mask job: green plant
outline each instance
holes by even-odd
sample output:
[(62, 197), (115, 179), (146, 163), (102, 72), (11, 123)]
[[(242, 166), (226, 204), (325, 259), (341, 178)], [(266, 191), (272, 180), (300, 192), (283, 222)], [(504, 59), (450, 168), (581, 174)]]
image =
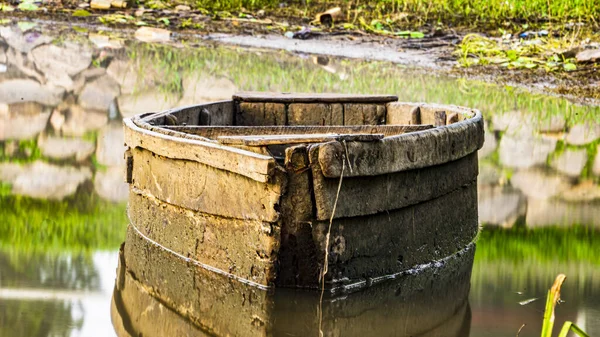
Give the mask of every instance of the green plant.
[[(545, 308), (541, 337), (551, 337), (555, 319), (555, 308), (560, 299), (560, 289), (566, 278), (565, 274), (559, 274), (556, 278), (554, 284), (548, 292)], [(564, 323), (558, 337), (567, 337), (568, 333), (571, 331), (582, 337), (588, 337), (590, 336), (572, 322), (568, 321)]]

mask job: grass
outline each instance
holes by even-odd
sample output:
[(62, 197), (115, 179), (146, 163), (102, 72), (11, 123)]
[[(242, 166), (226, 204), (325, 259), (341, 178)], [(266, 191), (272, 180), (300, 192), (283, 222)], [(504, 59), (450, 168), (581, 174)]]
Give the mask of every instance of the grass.
[[(548, 291), (546, 303), (545, 307), (541, 337), (552, 337), (552, 333), (555, 319), (555, 311), (556, 305), (560, 300), (560, 290), (566, 278), (565, 274), (559, 274), (556, 278), (554, 283), (550, 290)], [(567, 337), (568, 333), (571, 331), (581, 337), (590, 337), (585, 332), (572, 322), (568, 321), (564, 323), (558, 337)]]
[[(349, 21), (357, 17), (362, 17), (366, 19), (385, 18), (384, 22), (388, 24), (415, 22), (423, 24), (427, 22), (441, 22), (455, 24), (478, 25), (501, 24), (506, 21), (521, 22), (558, 22), (579, 21), (596, 23), (596, 18), (600, 16), (600, 0), (497, 0), (481, 1), (447, 0), (349, 0), (336, 1), (316, 0), (293, 0), (285, 2), (292, 8), (311, 17), (318, 12), (330, 7), (340, 6), (346, 13)], [(235, 11), (266, 9), (278, 10), (281, 0), (197, 0), (192, 4), (208, 10)]]

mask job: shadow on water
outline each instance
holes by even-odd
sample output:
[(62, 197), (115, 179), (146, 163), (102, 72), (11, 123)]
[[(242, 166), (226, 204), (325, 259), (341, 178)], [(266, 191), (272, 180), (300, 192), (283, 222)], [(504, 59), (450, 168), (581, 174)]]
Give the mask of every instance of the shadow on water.
[[(423, 281), (417, 277), (342, 298), (328, 298), (324, 303), (324, 332), (341, 335), (401, 332), (416, 326), (432, 326), (431, 333), (480, 336), (513, 336), (523, 323), (527, 324), (520, 336), (538, 336), (545, 293), (559, 271), (569, 276), (561, 294), (566, 302), (557, 308), (557, 321), (572, 320), (593, 336), (600, 333), (600, 261), (596, 252), (600, 238), (600, 158), (597, 154), (600, 141), (599, 108), (574, 105), (565, 100), (478, 82), (442, 77), (386, 63), (355, 61), (213, 46), (192, 48), (143, 44), (83, 31), (64, 30), (59, 35), (41, 26), (23, 31), (16, 26), (0, 26), (0, 219), (0, 335), (81, 336), (113, 334), (109, 314), (118, 246), (125, 238), (127, 187), (122, 178), (124, 144), (121, 119), (139, 113), (227, 98), (239, 90), (399, 94), (400, 100), (455, 104), (476, 107), (485, 114), (487, 129), (485, 147), (480, 151), (479, 214), (483, 226), (471, 277), (470, 305), (452, 302), (452, 314), (439, 315), (449, 297), (468, 291), (467, 281), (450, 288), (441, 283), (415, 292), (395, 292)], [(150, 326), (176, 332), (195, 331), (197, 325), (214, 335), (209, 326), (242, 331), (264, 331), (315, 335), (315, 297), (285, 292), (236, 298), (241, 292), (215, 292), (234, 288), (228, 279), (201, 292), (198, 282), (189, 294), (203, 298), (197, 319), (183, 318), (158, 303), (129, 272), (116, 287), (113, 314), (117, 331), (126, 325), (142, 330)], [(181, 265), (181, 275), (200, 282), (198, 271)], [(227, 325), (225, 318), (238, 319), (239, 326)], [(99, 46), (99, 41), (111, 40), (113, 48)], [(518, 304), (531, 298), (541, 298), (529, 304)], [(145, 307), (160, 308), (140, 315)], [(222, 316), (205, 316), (213, 309)], [(246, 308), (255, 308), (256, 316), (250, 315)]]

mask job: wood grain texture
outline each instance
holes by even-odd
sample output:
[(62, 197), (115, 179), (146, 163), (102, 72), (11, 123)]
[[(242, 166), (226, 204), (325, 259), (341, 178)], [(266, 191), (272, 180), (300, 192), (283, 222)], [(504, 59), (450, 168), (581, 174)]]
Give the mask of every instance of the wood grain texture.
[(335, 94), (323, 93), (319, 94), (311, 93), (286, 93), (252, 92), (239, 92), (233, 95), (232, 99), (247, 102), (267, 102), (290, 103), (386, 103), (398, 100), (398, 97), (394, 95), (365, 95), (343, 94)]

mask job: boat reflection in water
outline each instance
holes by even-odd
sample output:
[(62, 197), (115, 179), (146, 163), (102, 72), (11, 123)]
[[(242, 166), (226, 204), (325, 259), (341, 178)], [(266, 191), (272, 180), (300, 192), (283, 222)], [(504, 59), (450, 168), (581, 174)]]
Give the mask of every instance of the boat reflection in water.
[(321, 303), (319, 291), (313, 291), (281, 288), (264, 290), (203, 268), (163, 248), (148, 241), (130, 226), (126, 242), (122, 247), (111, 311), (114, 328), (119, 336), (318, 336), (321, 330), (324, 336), (469, 336), (471, 317), (468, 297), (475, 245), (471, 244), (461, 251), (451, 256), (361, 288), (347, 289), (334, 294), (326, 292)]

